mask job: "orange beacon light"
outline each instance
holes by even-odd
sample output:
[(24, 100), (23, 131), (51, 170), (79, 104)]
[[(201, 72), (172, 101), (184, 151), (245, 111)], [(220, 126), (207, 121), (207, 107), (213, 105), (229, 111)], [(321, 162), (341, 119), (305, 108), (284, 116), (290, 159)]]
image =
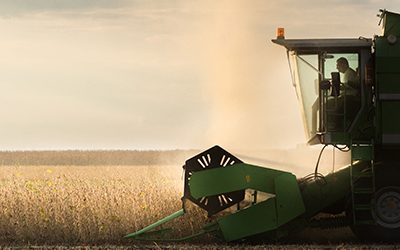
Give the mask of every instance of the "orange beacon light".
[(284, 39), (285, 37), (285, 33), (284, 35), (285, 31), (284, 33), (284, 28), (279, 27), (278, 29), (277, 27), (277, 39)]

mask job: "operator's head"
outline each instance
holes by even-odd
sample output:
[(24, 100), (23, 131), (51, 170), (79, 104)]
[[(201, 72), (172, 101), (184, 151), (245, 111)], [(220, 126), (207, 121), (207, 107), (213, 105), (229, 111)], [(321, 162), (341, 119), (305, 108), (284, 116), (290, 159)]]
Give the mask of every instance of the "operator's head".
[(342, 57), (337, 60), (337, 69), (340, 73), (344, 73), (349, 67), (348, 60), (346, 58)]

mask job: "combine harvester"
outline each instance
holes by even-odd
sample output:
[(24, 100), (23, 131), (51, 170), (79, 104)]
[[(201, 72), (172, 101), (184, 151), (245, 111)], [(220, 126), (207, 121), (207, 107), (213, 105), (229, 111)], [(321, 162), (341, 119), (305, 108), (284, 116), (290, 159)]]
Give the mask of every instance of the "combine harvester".
[[(286, 47), (293, 81), (302, 110), (306, 133), (310, 145), (318, 144), (331, 145), (343, 151), (351, 151), (351, 161), (349, 166), (325, 176), (318, 173), (318, 162), (314, 173), (298, 180), (292, 173), (251, 165), (243, 162), (218, 146), (212, 148), (186, 161), (184, 166), (185, 174), (183, 209), (153, 224), (125, 237), (143, 240), (166, 240), (162, 233), (167, 229), (155, 230), (160, 225), (184, 214), (186, 201), (191, 201), (216, 219), (203, 227), (199, 233), (178, 240), (184, 240), (208, 233), (212, 233), (228, 242), (253, 239), (278, 240), (291, 235), (307, 227), (330, 228), (350, 226), (356, 236), (362, 239), (380, 241), (400, 241), (400, 39), (400, 15), (382, 9), (379, 16), (383, 26), (383, 35), (369, 39), (361, 37), (357, 39), (285, 39), (283, 29), (278, 29), (278, 37), (271, 42)], [(337, 64), (338, 58), (345, 58), (349, 65), (353, 70), (353, 80), (347, 73), (341, 74), (337, 71), (343, 71)], [(242, 202), (250, 191), (252, 200), (249, 204)], [(317, 216), (321, 213), (330, 215), (325, 217)], [(226, 215), (228, 207), (230, 212)]]

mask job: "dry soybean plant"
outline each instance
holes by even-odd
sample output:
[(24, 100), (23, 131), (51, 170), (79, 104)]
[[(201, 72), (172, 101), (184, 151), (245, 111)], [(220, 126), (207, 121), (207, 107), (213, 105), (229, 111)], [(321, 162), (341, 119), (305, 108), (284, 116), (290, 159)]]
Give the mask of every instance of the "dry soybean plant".
[[(0, 171), (0, 244), (118, 244), (129, 243), (129, 239), (123, 239), (124, 235), (139, 229), (181, 208), (180, 199), (182, 195), (183, 185), (181, 178), (181, 168), (176, 166), (59, 166), (55, 167), (45, 166), (1, 166)], [(179, 231), (177, 236), (189, 234), (198, 229), (205, 219), (205, 215), (195, 211), (187, 221), (183, 218), (177, 221)]]

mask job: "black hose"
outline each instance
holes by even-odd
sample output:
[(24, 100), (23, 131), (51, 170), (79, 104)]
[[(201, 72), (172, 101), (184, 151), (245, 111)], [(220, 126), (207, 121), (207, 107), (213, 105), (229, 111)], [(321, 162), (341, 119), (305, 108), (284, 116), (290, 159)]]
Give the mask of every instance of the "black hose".
[(321, 150), (316, 164), (314, 174), (315, 178), (317, 178), (318, 172), (318, 168), (321, 157), (324, 150), (328, 145), (329, 144), (325, 144), (323, 148)]

